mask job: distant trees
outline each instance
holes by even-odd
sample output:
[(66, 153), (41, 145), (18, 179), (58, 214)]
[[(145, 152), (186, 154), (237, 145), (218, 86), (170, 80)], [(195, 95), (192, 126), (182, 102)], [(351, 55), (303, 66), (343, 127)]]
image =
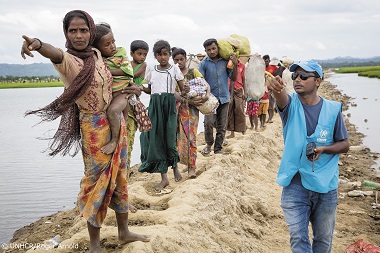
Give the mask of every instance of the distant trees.
[(380, 64), (380, 62), (376, 61), (360, 62), (329, 62), (319, 61), (319, 62), (323, 68), (327, 69), (328, 68), (338, 68), (353, 67), (372, 66), (379, 66)]
[(8, 76), (0, 76), (0, 83), (22, 83), (45, 82), (54, 82), (59, 81), (59, 77), (53, 76), (54, 75), (46, 76), (12, 76), (6, 75)]

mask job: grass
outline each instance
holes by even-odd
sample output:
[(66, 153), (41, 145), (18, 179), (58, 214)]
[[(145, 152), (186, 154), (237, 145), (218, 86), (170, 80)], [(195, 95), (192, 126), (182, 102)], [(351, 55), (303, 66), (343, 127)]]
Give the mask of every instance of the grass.
[(365, 66), (363, 67), (350, 67), (338, 69), (335, 70), (336, 73), (358, 73), (359, 76), (369, 77), (372, 78), (380, 78), (380, 66)]
[(54, 82), (37, 82), (27, 83), (29, 82), (23, 83), (9, 83), (1, 82), (0, 85), (0, 89), (20, 88), (35, 88), (54, 87), (62, 87), (64, 86), (62, 82), (56, 81)]

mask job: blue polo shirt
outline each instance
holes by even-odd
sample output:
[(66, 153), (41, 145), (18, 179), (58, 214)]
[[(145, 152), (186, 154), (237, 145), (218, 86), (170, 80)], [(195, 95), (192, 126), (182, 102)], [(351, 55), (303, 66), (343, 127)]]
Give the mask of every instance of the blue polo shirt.
[(227, 66), (228, 61), (221, 58), (219, 58), (217, 62), (212, 61), (207, 55), (199, 64), (198, 69), (205, 79), (210, 86), (212, 94), (218, 99), (221, 104), (229, 103), (230, 99), (230, 93), (228, 87), (228, 78), (231, 78), (233, 69), (228, 69)]

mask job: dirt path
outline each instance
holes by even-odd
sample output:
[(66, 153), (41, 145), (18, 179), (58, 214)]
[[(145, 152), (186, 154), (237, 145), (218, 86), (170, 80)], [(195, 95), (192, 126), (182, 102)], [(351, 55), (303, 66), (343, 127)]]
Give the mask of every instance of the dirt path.
[[(153, 192), (152, 188), (159, 180), (159, 175), (133, 173), (129, 182), (130, 202), (140, 210), (136, 213), (131, 213), (129, 223), (132, 231), (151, 235), (151, 242), (147, 243), (137, 242), (122, 246), (117, 244), (117, 231), (114, 213), (110, 210), (101, 231), (103, 252), (248, 252), (279, 253), (290, 252), (287, 228), (279, 205), (281, 189), (275, 182), (276, 175), (283, 149), (281, 122), (276, 114), (273, 124), (269, 124), (263, 132), (248, 131), (245, 135), (236, 134), (225, 149), (230, 155), (212, 155), (206, 158), (199, 154), (196, 180), (187, 179), (185, 171), (181, 182), (175, 182), (170, 170), (170, 193), (158, 195)], [(333, 252), (344, 252), (348, 245), (361, 238), (370, 243), (380, 245), (380, 210), (372, 208), (376, 196), (348, 197), (347, 192), (354, 190), (372, 190), (352, 183), (367, 180), (380, 182), (371, 168), (378, 155), (361, 146), (363, 135), (356, 132), (356, 128), (347, 121), (352, 149), (340, 159), (340, 177), (344, 183), (339, 186), (339, 201), (333, 247)], [(8, 253), (25, 252), (26, 250), (13, 248), (21, 243), (27, 243), (31, 245), (44, 244), (44, 240), (60, 235), (64, 240), (59, 247), (47, 252), (86, 252), (89, 241), (85, 221), (79, 217), (75, 209), (45, 217), (34, 223), (15, 232), (10, 249), (3, 251)], [(329, 83), (325, 82), (318, 92), (324, 97), (343, 102), (346, 109), (349, 103), (349, 98), (341, 94)], [(200, 133), (198, 140), (200, 150), (204, 147), (203, 136)], [(31, 250), (28, 252), (46, 252), (46, 250)]]

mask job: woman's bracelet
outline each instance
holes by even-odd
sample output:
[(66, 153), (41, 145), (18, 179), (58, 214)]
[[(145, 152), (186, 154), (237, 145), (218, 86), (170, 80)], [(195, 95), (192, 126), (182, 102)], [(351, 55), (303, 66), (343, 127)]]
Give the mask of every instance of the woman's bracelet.
[(40, 47), (34, 50), (36, 50), (37, 51), (41, 49), (43, 43), (42, 43), (40, 39), (36, 38), (33, 39), (39, 41), (40, 45)]

